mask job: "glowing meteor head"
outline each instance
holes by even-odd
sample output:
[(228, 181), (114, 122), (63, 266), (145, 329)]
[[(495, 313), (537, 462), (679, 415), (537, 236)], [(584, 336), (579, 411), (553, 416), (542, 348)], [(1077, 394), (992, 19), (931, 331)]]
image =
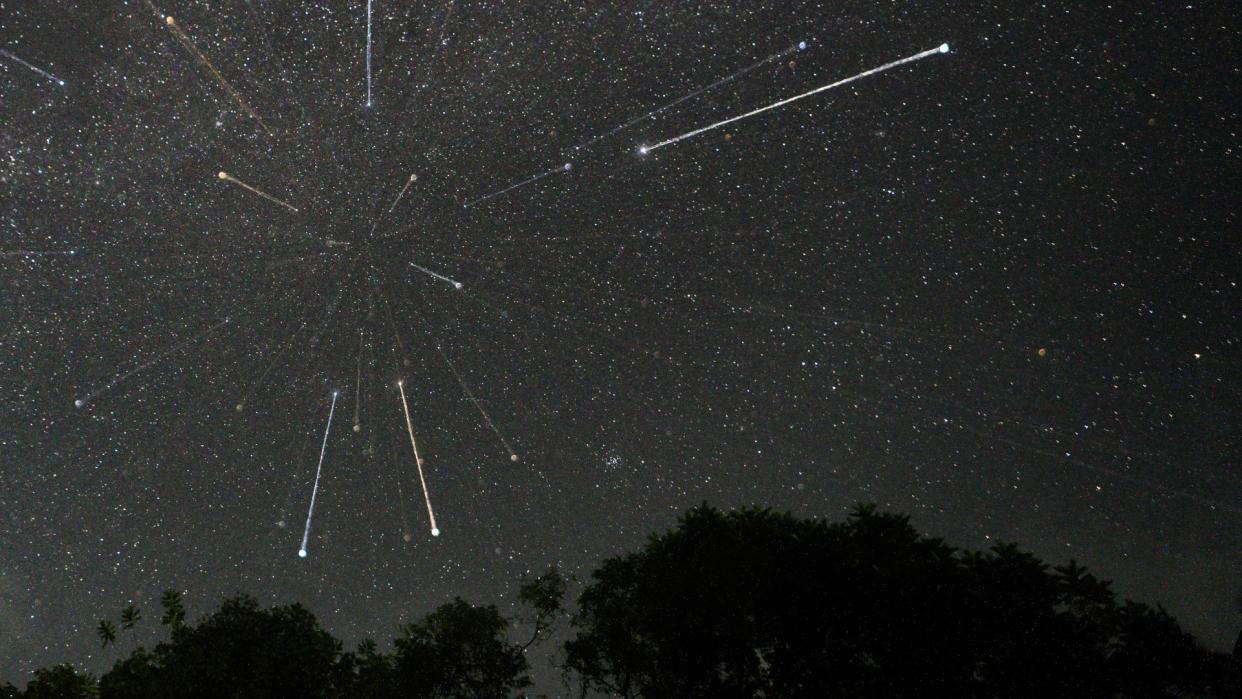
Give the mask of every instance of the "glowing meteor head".
[(572, 163), (565, 163), (562, 169), (566, 172), (570, 171), (572, 168)]
[(173, 17), (174, 16), (167, 16), (165, 21), (168, 26), (173, 26), (175, 25), (175, 21)]
[(808, 43), (805, 41), (800, 41), (798, 45), (798, 49), (801, 51), (805, 51), (808, 47)]
[(307, 556), (307, 550), (305, 549), (300, 549), (298, 552), (298, 556), (301, 558), (306, 558)]
[(228, 174), (224, 171), (220, 171), (217, 176), (221, 180), (225, 180), (228, 178)]
[(950, 51), (950, 47), (948, 43), (944, 43), (939, 46), (939, 52), (943, 54), (943, 53), (947, 53)]
[(638, 151), (640, 155), (647, 155), (649, 152), (649, 147), (645, 145), (639, 147)]
[(415, 174), (411, 174), (409, 178), (409, 182), (413, 182), (417, 180), (417, 175)]
[(80, 408), (84, 406), (85, 402), (81, 399), (76, 399), (74, 402), (75, 407)]
[(513, 462), (517, 462), (519, 461), (519, 457), (516, 453), (512, 453), (511, 455), (510, 453), (510, 460)]
[(333, 393), (333, 397), (335, 397), (339, 396), (339, 390), (334, 390)]
[(454, 282), (454, 288), (460, 291), (463, 287), (463, 283), (459, 282)]
[(437, 528), (433, 528), (431, 531), (432, 536), (436, 537), (440, 536), (440, 530)]
[(397, 381), (397, 385), (398, 387), (402, 387), (403, 385), (403, 379)]

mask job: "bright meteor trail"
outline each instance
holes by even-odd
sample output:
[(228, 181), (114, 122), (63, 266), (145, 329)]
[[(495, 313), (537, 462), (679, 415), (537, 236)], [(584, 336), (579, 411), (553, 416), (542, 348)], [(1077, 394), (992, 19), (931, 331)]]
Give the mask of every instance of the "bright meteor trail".
[(220, 171), (217, 176), (221, 180), (234, 183), (268, 200), (285, 207), (296, 213), (300, 211), (286, 202), (245, 183), (224, 171)]
[(33, 71), (55, 82), (61, 86), (65, 86), (65, 81), (38, 67), (26, 61), (6, 50), (0, 48), (0, 55), (5, 57), (28, 68)]
[(339, 395), (339, 390), (334, 390), (332, 402), (323, 440), (313, 488), (302, 540), (298, 555), (304, 559), (307, 555), (307, 548), (310, 528), (312, 523), (313, 511), (317, 495), (324, 458), (326, 451), (326, 446), (332, 422), (336, 402)]
[(367, 97), (366, 105), (368, 108), (372, 106), (372, 0), (368, 0), (367, 5), (367, 28), (366, 61)]
[(429, 275), (452, 285), (455, 289), (459, 290), (463, 288), (463, 284), (448, 277), (430, 270), (414, 263), (410, 262), (409, 264), (413, 267)]
[(812, 90), (790, 98), (712, 124), (677, 136), (650, 146), (641, 146), (638, 153), (643, 155), (658, 149), (721, 127), (786, 105), (813, 95), (830, 90), (879, 73), (938, 54), (949, 53), (950, 46), (946, 43), (937, 47), (880, 66), (863, 72), (856, 75)]
[(399, 388), (408, 432), (415, 457), (416, 466), (422, 488), (431, 526), (431, 536), (440, 536), (440, 531), (437, 526), (422, 467), (423, 461), (419, 454), (412, 427), (412, 423), (403, 386), (403, 380), (399, 380), (397, 384)]

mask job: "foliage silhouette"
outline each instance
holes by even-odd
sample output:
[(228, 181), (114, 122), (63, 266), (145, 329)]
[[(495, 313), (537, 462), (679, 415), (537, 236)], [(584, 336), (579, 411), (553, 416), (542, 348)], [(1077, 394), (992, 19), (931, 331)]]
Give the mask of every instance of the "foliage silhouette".
[(957, 551), (937, 539), (920, 536), (904, 517), (859, 506), (843, 524), (831, 524), (758, 509), (727, 513), (703, 506), (686, 513), (676, 530), (652, 537), (643, 551), (605, 561), (581, 596), (574, 621), (578, 634), (565, 645), (567, 668), (579, 676), (582, 692), (599, 691), (630, 697), (869, 697), (1174, 696), (1182, 692), (1206, 693), (1219, 666), (1214, 655), (1199, 648), (1164, 611), (1129, 602), (1118, 604), (1107, 584), (1075, 564), (1052, 568), (1011, 544), (999, 544), (987, 553)]
[[(674, 530), (653, 536), (641, 551), (603, 561), (572, 610), (571, 638), (562, 646), (564, 675), (582, 693), (639, 697), (1077, 697), (1242, 696), (1242, 650), (1228, 656), (1204, 651), (1163, 609), (1117, 599), (1108, 584), (1073, 562), (1054, 568), (1012, 544), (998, 544), (987, 552), (961, 551), (914, 531), (907, 517), (860, 506), (842, 523), (802, 519), (760, 508), (724, 513), (705, 505), (687, 512)], [(401, 625), (388, 653), (368, 639), (348, 652), (299, 604), (264, 609), (251, 597), (233, 597), (196, 623), (189, 623), (180, 593), (169, 591), (160, 599), (167, 638), (150, 650), (137, 646), (98, 680), (67, 665), (37, 671), (25, 691), (0, 684), (0, 699), (41, 698), (235, 697), (493, 698), (519, 696), (532, 685), (526, 651), (554, 632), (572, 582), (552, 568), (541, 576), (520, 582), (520, 611), (509, 620), (495, 607), (453, 599), (419, 620)], [(135, 635), (143, 615), (132, 605), (121, 612), (120, 628)], [(105, 645), (115, 642), (117, 626), (104, 619), (96, 630)]]

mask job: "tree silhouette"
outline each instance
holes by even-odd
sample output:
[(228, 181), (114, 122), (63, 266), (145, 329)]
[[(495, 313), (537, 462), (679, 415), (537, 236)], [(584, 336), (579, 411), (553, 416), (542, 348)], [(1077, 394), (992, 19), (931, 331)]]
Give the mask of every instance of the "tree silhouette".
[(459, 598), (439, 608), (420, 622), (404, 626), (395, 642), (396, 653), (395, 666), (397, 681), (403, 695), (413, 697), (454, 697), (483, 699), (510, 696), (513, 691), (529, 685), (526, 660), (521, 648), (505, 641), (508, 623), (493, 606), (472, 606)]
[(61, 664), (48, 669), (36, 670), (33, 678), (22, 695), (26, 699), (93, 699), (99, 695), (95, 679), (91, 675), (76, 672), (71, 665)]
[(725, 514), (704, 505), (685, 514), (676, 530), (653, 537), (641, 552), (604, 561), (581, 596), (574, 622), (578, 634), (566, 644), (567, 667), (580, 676), (583, 691), (602, 691), (629, 697), (878, 696), (1019, 697), (1173, 696), (1186, 691), (1207, 692), (1211, 658), (1166, 613), (1135, 603), (1117, 604), (1109, 586), (1073, 563), (1054, 569), (1013, 545), (999, 544), (988, 552), (959, 552), (939, 540), (918, 535), (906, 517), (859, 507), (844, 524), (831, 524), (763, 510), (746, 510)]
[[(704, 505), (687, 512), (673, 531), (652, 536), (641, 551), (603, 561), (582, 592), (572, 616), (572, 637), (564, 646), (564, 672), (577, 677), (582, 692), (658, 699), (666, 697), (1081, 697), (1242, 696), (1239, 657), (1206, 652), (1162, 609), (1117, 599), (1109, 585), (1073, 561), (1054, 568), (1013, 544), (997, 544), (987, 552), (961, 551), (914, 531), (906, 517), (860, 506), (842, 523), (809, 520), (758, 508), (724, 513)], [(168, 638), (149, 650), (137, 646), (98, 681), (66, 664), (38, 671), (24, 692), (0, 683), (0, 698), (341, 697), (369, 699), (497, 698), (518, 696), (531, 685), (526, 650), (548, 636), (563, 613), (570, 581), (554, 569), (520, 584), (521, 611), (511, 621), (492, 605), (475, 605), (457, 598), (416, 621), (402, 625), (389, 653), (369, 639), (348, 652), (299, 604), (262, 609), (252, 597), (234, 596), (197, 623), (188, 623), (181, 594), (170, 590), (160, 599)], [(142, 614), (132, 605), (121, 611), (120, 628), (133, 634)], [(102, 619), (96, 632), (105, 646), (116, 642), (117, 625)]]
[(101, 642), (101, 647), (105, 648), (116, 641), (116, 635), (117, 631), (115, 625), (109, 620), (99, 620), (96, 633)]
[(124, 630), (132, 630), (141, 618), (141, 613), (135, 606), (129, 605), (121, 612), (121, 628)]
[(101, 678), (101, 692), (107, 697), (320, 697), (334, 688), (334, 671), (341, 644), (319, 626), (313, 615), (298, 604), (261, 610), (253, 598), (241, 596), (226, 600), (219, 610), (194, 627), (180, 623), (176, 614), (168, 615), (167, 610), (180, 604), (166, 605), (166, 616), (173, 627), (171, 640), (157, 645), (151, 653), (140, 648)]

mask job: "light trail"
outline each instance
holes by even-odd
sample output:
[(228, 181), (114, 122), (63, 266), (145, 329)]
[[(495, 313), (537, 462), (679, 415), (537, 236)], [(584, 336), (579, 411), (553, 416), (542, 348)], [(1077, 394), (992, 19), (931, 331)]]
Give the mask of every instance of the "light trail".
[[(408, 190), (417, 179), (417, 174), (411, 174), (403, 187), (391, 203), (387, 213), (391, 214), (402, 199)], [(378, 227), (384, 218), (385, 214), (380, 214), (373, 224), (368, 234), (368, 239), (373, 237)]]
[(391, 444), (391, 457), (398, 494), (399, 502), (399, 510), (403, 527), (402, 541), (408, 542), (412, 540), (412, 536), (409, 524), (408, 516), (402, 482), (402, 477), (399, 464), (397, 438), (394, 432)]
[(0, 55), (1, 55), (45, 77), (61, 86), (65, 86), (65, 81), (47, 71), (40, 68), (26, 61), (12, 53), (4, 49), (0, 49)]
[(356, 434), (361, 431), (360, 417), (362, 361), (364, 336), (362, 328), (359, 332), (359, 349), (357, 363), (356, 394), (353, 430)]
[(180, 27), (172, 16), (163, 14), (150, 0), (145, 1), (150, 10), (162, 18), (179, 42), (207, 68), (213, 77), (242, 109), (261, 126), (268, 135), (272, 135), (271, 129), (261, 117), (255, 112), (241, 95), (223, 76)]
[(21, 250), (15, 250), (11, 251), (0, 251), (0, 257), (32, 257), (55, 256), (71, 256), (79, 254), (77, 250), (57, 251)]
[(452, 285), (455, 289), (460, 290), (464, 287), (463, 283), (454, 280), (448, 277), (435, 272), (411, 262), (409, 264), (413, 267), (429, 275)]
[(519, 456), (501, 433), (468, 386), (448, 356), (437, 343), (436, 350), (449, 367), (465, 394), (474, 405), (488, 425), (507, 451), (512, 462), (519, 462)]
[(334, 390), (332, 402), (323, 440), (311, 498), (304, 530), (304, 534), (298, 554), (302, 558), (307, 557), (308, 552), (307, 547), (314, 509), (326, 450), (326, 446), (330, 432), (335, 407), (339, 394), (339, 390)]
[(285, 207), (296, 213), (300, 211), (286, 202), (270, 195), (240, 180), (226, 172), (220, 171), (217, 176), (220, 180), (234, 183), (268, 200)]
[(572, 163), (568, 162), (561, 166), (544, 172), (512, 185), (506, 188), (478, 198), (464, 204), (462, 208), (468, 208), (477, 204), (500, 196), (513, 190), (533, 183), (554, 174), (564, 172), (569, 172), (572, 168)]
[(770, 56), (727, 76), (683, 96), (656, 109), (636, 117), (605, 133), (595, 137), (583, 143), (573, 147), (575, 151), (579, 150), (618, 133), (623, 130), (643, 120), (653, 117), (706, 92), (732, 81), (767, 64), (808, 48), (807, 41), (802, 41), (785, 50)]
[(417, 179), (417, 174), (411, 174), (406, 183), (392, 203), (387, 213), (392, 213), (407, 191), (410, 187)]
[(935, 55), (949, 53), (950, 47), (946, 42), (933, 49), (927, 50), (880, 66), (841, 80), (745, 113), (709, 125), (671, 138), (649, 146), (644, 144), (637, 150), (641, 156), (661, 148), (741, 120), (746, 119), (820, 93), (836, 88), (879, 73)]
[(192, 337), (176, 345), (135, 368), (114, 378), (106, 385), (79, 398), (74, 401), (75, 407), (82, 408), (95, 398), (111, 389), (128, 378), (158, 363), (175, 352), (199, 340), (208, 336), (224, 325), (230, 322), (231, 318), (227, 317), (221, 321)]
[(366, 107), (370, 108), (373, 104), (372, 99), (372, 0), (367, 0), (367, 28), (366, 61), (367, 96)]
[(412, 423), (403, 386), (403, 380), (399, 380), (397, 384), (400, 391), (401, 399), (408, 432), (415, 457), (416, 465), (430, 521), (432, 536), (440, 536), (440, 531), (437, 525), (428, 490), (423, 470), (423, 459), (420, 457), (412, 428)]

